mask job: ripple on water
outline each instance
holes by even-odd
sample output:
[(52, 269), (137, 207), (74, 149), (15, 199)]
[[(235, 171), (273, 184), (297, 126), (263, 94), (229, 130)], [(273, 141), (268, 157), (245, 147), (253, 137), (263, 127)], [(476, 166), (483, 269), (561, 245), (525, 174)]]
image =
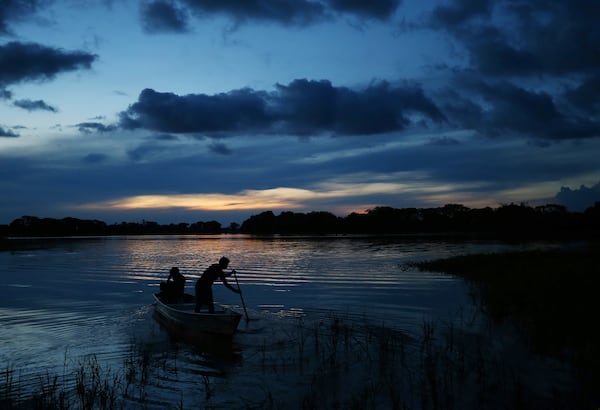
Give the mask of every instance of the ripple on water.
[[(0, 341), (0, 362), (16, 368), (26, 384), (39, 385), (39, 375), (65, 373), (65, 367), (73, 371), (88, 357), (93, 356), (101, 366), (125, 374), (132, 365), (138, 372), (146, 366), (151, 366), (153, 397), (158, 409), (163, 402), (176, 403), (184, 392), (202, 404), (204, 382), (213, 387), (239, 373), (252, 378), (263, 349), (287, 334), (293, 334), (300, 321), (318, 321), (336, 311), (359, 323), (367, 318), (403, 327), (420, 326), (423, 316), (449, 311), (466, 299), (466, 293), (458, 280), (443, 275), (418, 272), (401, 268), (405, 262), (465, 251), (465, 245), (344, 238), (319, 240), (284, 238), (259, 239), (241, 236), (205, 237), (102, 238), (95, 240), (50, 241), (38, 249), (0, 253)], [(187, 278), (188, 291), (192, 292), (195, 280), (209, 264), (216, 262), (223, 255), (227, 255), (235, 268), (251, 318), (259, 319), (240, 323), (240, 328), (231, 345), (222, 346), (216, 351), (182, 342), (165, 331), (152, 317), (152, 294), (166, 277), (171, 266), (178, 266)], [(213, 289), (217, 300), (240, 309), (240, 297), (217, 284)], [(153, 365), (145, 364), (149, 356)]]

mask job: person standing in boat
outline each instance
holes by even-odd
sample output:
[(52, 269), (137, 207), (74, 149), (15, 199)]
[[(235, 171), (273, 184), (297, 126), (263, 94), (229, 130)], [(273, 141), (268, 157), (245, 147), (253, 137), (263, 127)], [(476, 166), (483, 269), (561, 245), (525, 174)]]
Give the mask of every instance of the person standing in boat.
[(195, 311), (200, 313), (200, 307), (207, 305), (209, 313), (214, 313), (214, 306), (212, 290), (212, 286), (216, 279), (219, 278), (225, 286), (234, 292), (239, 294), (240, 290), (233, 287), (227, 282), (226, 277), (231, 275), (234, 271), (231, 271), (231, 273), (227, 274), (223, 271), (229, 266), (229, 259), (223, 256), (220, 260), (218, 264), (213, 264), (206, 269), (196, 283), (195, 287), (196, 301)]

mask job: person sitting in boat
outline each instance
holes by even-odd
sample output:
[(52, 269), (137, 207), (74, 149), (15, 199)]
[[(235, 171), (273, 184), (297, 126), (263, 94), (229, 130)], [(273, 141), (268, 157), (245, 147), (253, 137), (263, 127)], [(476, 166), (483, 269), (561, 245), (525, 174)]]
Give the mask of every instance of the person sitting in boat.
[(179, 267), (172, 267), (169, 273), (167, 281), (161, 283), (161, 296), (164, 303), (178, 303), (183, 300), (186, 279), (180, 272)]
[(207, 306), (209, 313), (214, 313), (214, 307), (212, 290), (212, 286), (216, 279), (219, 278), (225, 286), (234, 292), (239, 294), (240, 290), (233, 287), (227, 282), (226, 278), (236, 271), (230, 271), (232, 272), (227, 274), (223, 271), (229, 266), (229, 259), (225, 257), (221, 257), (218, 264), (213, 264), (206, 269), (196, 283), (195, 287), (196, 301), (195, 311), (199, 313), (202, 306)]

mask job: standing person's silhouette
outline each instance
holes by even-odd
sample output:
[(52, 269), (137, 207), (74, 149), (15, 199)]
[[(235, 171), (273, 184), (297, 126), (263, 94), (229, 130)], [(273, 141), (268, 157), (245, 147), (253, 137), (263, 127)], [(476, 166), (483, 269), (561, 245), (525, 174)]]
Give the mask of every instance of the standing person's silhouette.
[(234, 271), (228, 274), (225, 274), (224, 269), (228, 268), (229, 259), (225, 257), (221, 257), (218, 264), (213, 264), (206, 269), (200, 278), (196, 283), (195, 287), (196, 301), (195, 311), (200, 313), (200, 308), (205, 305), (208, 307), (209, 313), (214, 313), (214, 306), (212, 290), (212, 286), (217, 278), (221, 279), (224, 285), (235, 293), (240, 293), (239, 289), (234, 288), (227, 282), (226, 277), (231, 275)]

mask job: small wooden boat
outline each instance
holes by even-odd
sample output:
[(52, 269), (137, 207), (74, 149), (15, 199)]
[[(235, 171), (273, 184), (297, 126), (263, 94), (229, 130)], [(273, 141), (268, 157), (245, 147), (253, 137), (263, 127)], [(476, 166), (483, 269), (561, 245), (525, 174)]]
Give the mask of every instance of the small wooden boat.
[(161, 294), (154, 294), (155, 304), (155, 312), (166, 326), (187, 334), (208, 334), (228, 336), (232, 336), (236, 330), (241, 318), (240, 314), (228, 308), (217, 305), (215, 305), (215, 313), (201, 312), (196, 314), (194, 296), (187, 294), (184, 295), (183, 303), (164, 303), (161, 299)]

